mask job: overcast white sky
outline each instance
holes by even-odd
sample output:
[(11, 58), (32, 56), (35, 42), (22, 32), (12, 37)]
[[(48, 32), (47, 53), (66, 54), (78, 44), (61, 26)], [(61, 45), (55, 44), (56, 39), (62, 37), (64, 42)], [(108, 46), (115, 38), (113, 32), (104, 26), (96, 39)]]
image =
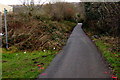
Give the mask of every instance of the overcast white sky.
[[(16, 4), (20, 4), (25, 1), (23, 0), (0, 0), (0, 3), (3, 4), (9, 5)], [(42, 2), (40, 3), (44, 2), (48, 2), (52, 1), (50, 2), (57, 1), (62, 1), (60, 0), (33, 0), (37, 3), (40, 1)], [(80, 2), (80, 0), (65, 0), (63, 1), (70, 2)], [(26, 1), (28, 0), (25, 0)], [(31, 0), (29, 0), (29, 1), (30, 1)]]
[[(39, 3), (39, 1), (42, 3), (44, 2), (48, 3), (46, 2), (52, 2), (59, 1), (72, 2), (81, 2), (79, 1), (86, 2), (116, 2), (120, 1), (120, 0), (37, 0), (33, 0), (36, 2), (34, 3)], [(22, 4), (22, 2), (27, 1), (32, 1), (30, 0), (0, 0), (0, 3), (3, 4), (9, 5), (18, 4)]]

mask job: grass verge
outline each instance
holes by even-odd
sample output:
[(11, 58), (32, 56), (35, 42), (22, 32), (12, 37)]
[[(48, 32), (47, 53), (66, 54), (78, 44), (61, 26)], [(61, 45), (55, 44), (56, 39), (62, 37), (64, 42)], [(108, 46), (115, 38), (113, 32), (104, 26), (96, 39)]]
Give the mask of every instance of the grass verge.
[(27, 52), (22, 52), (8, 53), (4, 53), (4, 52), (3, 50), (2, 57), (2, 78), (34, 78), (38, 77), (39, 74), (45, 70), (43, 69), (47, 69), (46, 68), (53, 59), (55, 56), (57, 52), (58, 51), (49, 51), (45, 50), (47, 51), (43, 51)]
[(95, 41), (95, 42), (98, 47), (102, 52), (103, 56), (105, 57), (109, 64), (110, 62), (111, 66), (111, 67), (113, 71), (115, 76), (117, 76), (120, 80), (120, 53), (116, 52), (111, 52), (109, 49), (111, 48), (111, 44), (107, 43), (105, 43), (105, 42), (98, 39)]

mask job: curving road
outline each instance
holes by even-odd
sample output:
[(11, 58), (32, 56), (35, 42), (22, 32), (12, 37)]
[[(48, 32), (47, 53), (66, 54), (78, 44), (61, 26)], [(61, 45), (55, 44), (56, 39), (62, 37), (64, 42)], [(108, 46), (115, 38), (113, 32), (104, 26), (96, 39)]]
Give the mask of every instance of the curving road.
[[(81, 29), (82, 23), (78, 23), (78, 24), (74, 29), (68, 40), (66, 45), (63, 49), (54, 59), (51, 63), (49, 67), (41, 74), (40, 73), (39, 78), (110, 78), (110, 74), (107, 73), (110, 72), (105, 63), (96, 47), (92, 42), (86, 35), (82, 29), (82, 27)], [(42, 75), (43, 74), (45, 75)]]

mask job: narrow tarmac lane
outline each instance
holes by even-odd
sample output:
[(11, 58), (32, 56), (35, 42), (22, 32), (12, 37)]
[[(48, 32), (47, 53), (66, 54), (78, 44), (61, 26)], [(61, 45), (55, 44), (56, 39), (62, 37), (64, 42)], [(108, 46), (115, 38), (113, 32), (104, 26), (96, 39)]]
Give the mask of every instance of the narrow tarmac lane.
[(40, 73), (39, 78), (110, 78), (110, 74), (106, 74), (103, 72), (109, 72), (109, 70), (106, 66), (102, 58), (101, 57), (99, 52), (96, 47), (92, 42), (86, 35), (82, 29), (82, 27), (81, 29), (82, 23), (78, 23), (78, 24), (74, 29), (68, 40), (66, 45), (63, 49), (54, 59), (51, 63), (50, 65), (42, 74), (44, 73), (46, 75), (41, 75)]

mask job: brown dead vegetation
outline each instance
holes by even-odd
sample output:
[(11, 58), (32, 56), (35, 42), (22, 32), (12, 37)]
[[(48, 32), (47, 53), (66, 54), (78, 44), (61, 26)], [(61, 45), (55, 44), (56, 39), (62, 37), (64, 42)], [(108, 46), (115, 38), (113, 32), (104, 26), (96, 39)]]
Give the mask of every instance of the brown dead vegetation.
[[(36, 50), (53, 49), (55, 46), (56, 50), (60, 50), (62, 47), (63, 46), (64, 46), (66, 41), (69, 36), (70, 33), (75, 25), (75, 23), (69, 22), (68, 23), (72, 25), (70, 26), (66, 25), (68, 24), (63, 24), (59, 22), (55, 21), (42, 21), (38, 19), (30, 18), (32, 20), (28, 20), (23, 16), (18, 15), (20, 14), (9, 14), (8, 17), (8, 37), (9, 35), (8, 40), (10, 49), (15, 47), (20, 50), (29, 50), (31, 51)], [(5, 35), (3, 38), (3, 47), (5, 47)], [(4, 27), (3, 28), (4, 30)]]

